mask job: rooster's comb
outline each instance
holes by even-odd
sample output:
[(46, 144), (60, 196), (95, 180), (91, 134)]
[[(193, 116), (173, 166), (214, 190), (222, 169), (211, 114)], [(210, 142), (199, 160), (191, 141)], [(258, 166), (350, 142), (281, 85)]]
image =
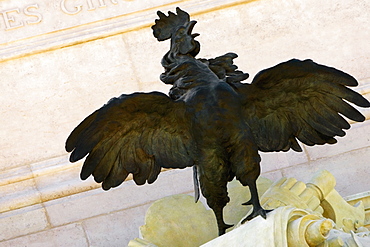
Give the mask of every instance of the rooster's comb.
[(158, 41), (163, 41), (168, 39), (171, 38), (172, 34), (181, 26), (183, 26), (190, 22), (190, 18), (189, 14), (177, 7), (176, 10), (176, 14), (170, 11), (168, 12), (168, 16), (167, 16), (162, 12), (158, 11), (157, 14), (159, 17), (159, 19), (156, 19), (155, 22), (156, 24), (152, 26), (153, 31), (153, 35), (157, 38)]

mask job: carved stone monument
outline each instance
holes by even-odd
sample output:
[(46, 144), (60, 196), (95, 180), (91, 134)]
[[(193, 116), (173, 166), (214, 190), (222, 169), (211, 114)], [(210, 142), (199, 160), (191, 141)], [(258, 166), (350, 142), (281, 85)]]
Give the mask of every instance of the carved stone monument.
[[(261, 178), (257, 183), (261, 196), (261, 203), (265, 208), (274, 209), (265, 220), (259, 216), (245, 224), (238, 224), (224, 235), (217, 238), (216, 225), (215, 221), (207, 218), (209, 214), (202, 204), (194, 206), (192, 197), (187, 195), (178, 195), (167, 197), (155, 202), (148, 211), (146, 215), (146, 224), (140, 228), (141, 238), (133, 240), (129, 243), (129, 247), (152, 246), (158, 246), (163, 247), (172, 246), (193, 247), (197, 246), (212, 247), (232, 246), (245, 247), (261, 246), (292, 247), (316, 246), (321, 247), (339, 247), (344, 246), (355, 247), (370, 246), (370, 230), (364, 226), (370, 224), (369, 218), (365, 223), (364, 203), (360, 202), (352, 206), (343, 199), (334, 188), (336, 182), (334, 176), (325, 170), (318, 173), (306, 184), (293, 178), (283, 178), (273, 183)], [(244, 191), (230, 189), (230, 197), (244, 196)], [(167, 209), (182, 207), (181, 212), (175, 212)], [(241, 185), (234, 181), (232, 187), (243, 189)], [(235, 207), (233, 214), (237, 215), (246, 211), (235, 212)], [(225, 215), (231, 209), (225, 208)], [(208, 241), (213, 236), (215, 240)], [(244, 216), (239, 218), (240, 223)], [(268, 183), (270, 187), (266, 190)]]

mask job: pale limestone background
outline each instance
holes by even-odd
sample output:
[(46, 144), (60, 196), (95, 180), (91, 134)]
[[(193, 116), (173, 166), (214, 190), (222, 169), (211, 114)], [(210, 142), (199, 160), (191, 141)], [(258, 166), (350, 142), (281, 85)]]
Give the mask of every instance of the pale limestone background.
[[(319, 63), (338, 68), (356, 77), (361, 85), (355, 89), (370, 99), (370, 2), (366, 0), (347, 1), (343, 0), (270, 0), (248, 1), (227, 0), (179, 1), (65, 0), (69, 8), (76, 10), (81, 9), (78, 13), (72, 14), (61, 12), (62, 1), (33, 0), (26, 3), (20, 0), (1, 0), (0, 5), (0, 127), (0, 246), (125, 246), (130, 239), (138, 236), (138, 227), (144, 223), (144, 213), (152, 201), (171, 194), (192, 192), (192, 175), (190, 169), (163, 172), (154, 184), (138, 187), (130, 180), (114, 190), (105, 193), (91, 180), (79, 181), (80, 163), (69, 164), (64, 149), (64, 142), (69, 133), (83, 118), (115, 96), (136, 91), (166, 91), (170, 88), (158, 80), (161, 70), (160, 59), (169, 47), (168, 42), (157, 42), (152, 35), (150, 27), (154, 22), (156, 10), (173, 10), (178, 6), (189, 12), (198, 23), (194, 31), (202, 34), (197, 38), (202, 45), (199, 57), (215, 57), (231, 51), (239, 55), (235, 62), (241, 70), (250, 73), (251, 79), (260, 70), (292, 58), (304, 59), (310, 58)], [(370, 145), (370, 120), (363, 123), (355, 123), (346, 136), (334, 146), (304, 147), (304, 153), (285, 153), (263, 154), (262, 169), (264, 176), (274, 180), (284, 176), (291, 176), (303, 181), (308, 180), (318, 169), (328, 169), (337, 179), (337, 191), (345, 196), (370, 190), (369, 173)], [(370, 110), (360, 110), (370, 119)]]

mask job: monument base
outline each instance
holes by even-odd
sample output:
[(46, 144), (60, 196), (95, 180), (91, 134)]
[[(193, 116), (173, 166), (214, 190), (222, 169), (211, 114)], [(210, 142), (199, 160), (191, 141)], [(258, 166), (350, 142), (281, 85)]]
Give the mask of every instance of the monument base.
[[(185, 195), (176, 195), (164, 198), (155, 202), (149, 209), (146, 215), (146, 224), (140, 228), (140, 238), (130, 241), (128, 246), (132, 247), (147, 246), (155, 246), (162, 247), (171, 246), (188, 247), (199, 246), (206, 247), (237, 246), (244, 247), (264, 246), (293, 247), (316, 246), (320, 247), (329, 246), (348, 246), (353, 247), (370, 246), (370, 239), (369, 222), (368, 211), (364, 211), (370, 207), (366, 205), (355, 196), (350, 197), (352, 201), (358, 202), (353, 206), (342, 198), (334, 188), (336, 182), (334, 177), (329, 172), (324, 170), (316, 174), (309, 183), (305, 184), (292, 178), (283, 178), (274, 183), (264, 178), (259, 179), (257, 185), (261, 196), (261, 203), (265, 209), (275, 209), (268, 214), (266, 220), (259, 216), (244, 224), (239, 224), (252, 208), (237, 207), (246, 199), (239, 195), (245, 195), (247, 190), (236, 181), (231, 182), (229, 188), (231, 201), (229, 207), (225, 208), (225, 222), (234, 223), (235, 227), (222, 236), (217, 236), (217, 225), (212, 211), (203, 206), (201, 202), (195, 204), (193, 196)], [(364, 201), (368, 204), (370, 193), (364, 193)], [(236, 220), (235, 216), (243, 215)]]

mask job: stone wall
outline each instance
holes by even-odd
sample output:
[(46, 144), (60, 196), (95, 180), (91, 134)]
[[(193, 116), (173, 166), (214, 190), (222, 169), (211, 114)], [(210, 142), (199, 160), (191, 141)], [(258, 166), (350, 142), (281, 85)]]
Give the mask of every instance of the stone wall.
[[(197, 39), (202, 45), (199, 57), (215, 57), (233, 50), (240, 57), (234, 61), (242, 71), (249, 72), (252, 78), (258, 71), (292, 58), (304, 59), (310, 58), (319, 63), (338, 68), (356, 77), (361, 85), (355, 89), (370, 100), (370, 26), (370, 3), (365, 0), (346, 1), (290, 0), (261, 0), (257, 1), (225, 0), (180, 1), (166, 0), (155, 1), (93, 0), (36, 0), (26, 3), (20, 0), (5, 0), (0, 2), (0, 114), (0, 246), (125, 246), (130, 239), (138, 236), (138, 227), (144, 223), (144, 213), (152, 201), (171, 194), (192, 192), (192, 169), (165, 171), (154, 184), (138, 187), (130, 180), (117, 188), (104, 193), (91, 179), (79, 181), (80, 163), (70, 164), (64, 150), (64, 142), (69, 133), (83, 118), (115, 96), (136, 91), (166, 91), (170, 88), (157, 79), (162, 71), (160, 60), (169, 47), (169, 42), (157, 42), (150, 28), (156, 18), (156, 11), (174, 10), (178, 6), (190, 13), (193, 19), (198, 21), (194, 31), (201, 34)], [(274, 180), (284, 176), (291, 176), (303, 181), (309, 179), (316, 170), (327, 169), (337, 178), (337, 191), (346, 196), (370, 190), (368, 179), (368, 161), (370, 157), (370, 120), (361, 123), (354, 123), (346, 136), (333, 146), (304, 147), (304, 152), (262, 154), (262, 171), (264, 176)], [(363, 114), (370, 118), (370, 110), (360, 109)]]

